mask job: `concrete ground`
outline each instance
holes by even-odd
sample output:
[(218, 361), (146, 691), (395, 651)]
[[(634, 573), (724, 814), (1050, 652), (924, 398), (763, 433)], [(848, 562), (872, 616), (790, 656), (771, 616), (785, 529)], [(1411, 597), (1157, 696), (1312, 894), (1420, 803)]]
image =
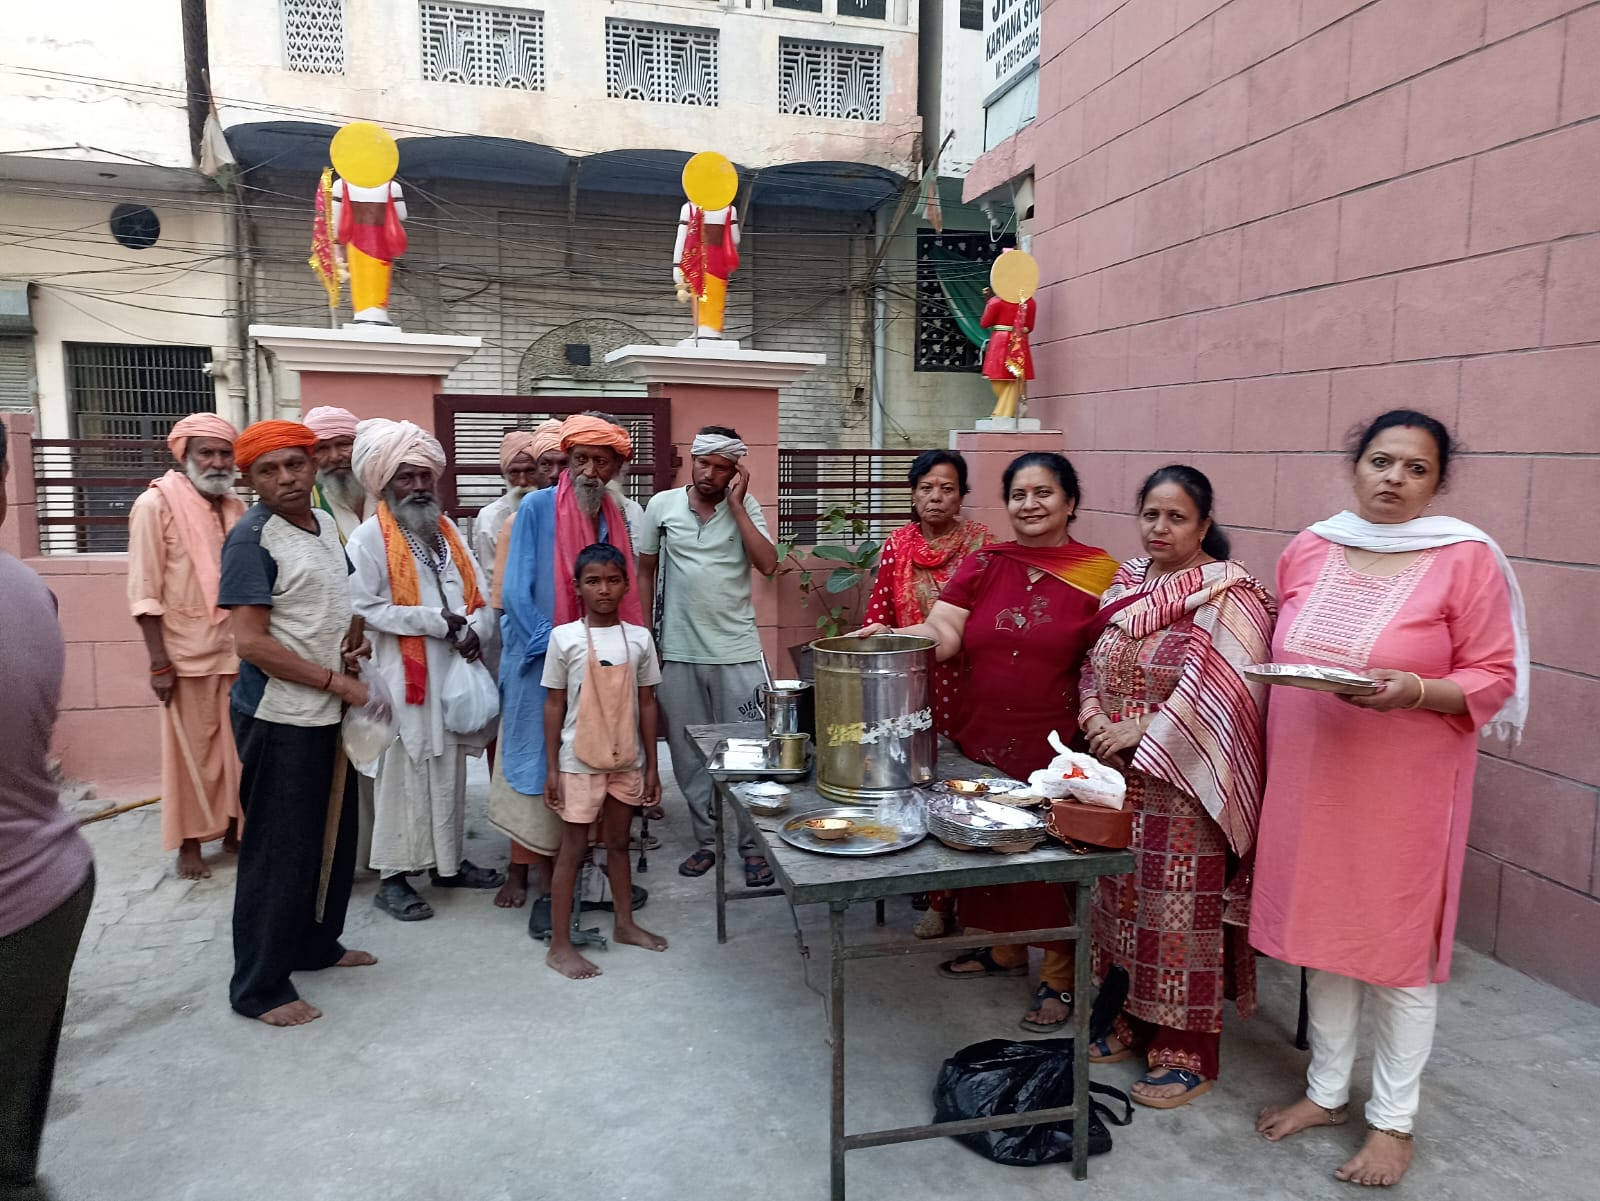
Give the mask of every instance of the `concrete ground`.
[[(550, 972), (525, 931), (525, 911), (497, 911), (488, 893), (430, 895), (437, 918), (403, 926), (372, 908), (373, 878), (358, 878), (345, 942), (377, 953), (380, 966), (298, 977), (299, 987), (326, 1015), (305, 1029), (277, 1030), (236, 1017), (227, 1006), (233, 866), (216, 854), (213, 879), (192, 884), (173, 878), (154, 807), (85, 828), (98, 856), (99, 892), (75, 971), (43, 1166), (64, 1201), (503, 1201), (814, 1200), (827, 1197), (828, 1060), (821, 1000), (804, 985), (789, 909), (778, 897), (733, 907), (728, 945), (715, 944), (710, 877), (689, 881), (674, 872), (691, 841), (681, 799), (668, 781), (669, 818), (643, 881), (653, 895), (640, 920), (673, 941), (664, 956), (626, 947), (598, 953), (603, 978), (573, 983)], [(1600, 1011), (1463, 948), (1446, 989), (1418, 1132), (1416, 1166), (1398, 1191), (1409, 1197), (1451, 1200), (1600, 1197)], [(1224, 1034), (1224, 1077), (1214, 1092), (1175, 1112), (1141, 1109), (1080, 1185), (1066, 1167), (1000, 1168), (947, 1139), (849, 1154), (850, 1196), (878, 1201), (948, 1196), (999, 1201), (1066, 1197), (1128, 1201), (1348, 1197), (1331, 1173), (1359, 1143), (1359, 1126), (1314, 1131), (1274, 1147), (1252, 1133), (1257, 1108), (1300, 1092), (1306, 1056), (1291, 1047), (1297, 975), (1263, 960), (1261, 1011)], [(1013, 1036), (1029, 990), (1024, 980), (943, 982), (927, 957), (851, 965), (849, 1128), (929, 1121), (931, 1086), (942, 1059), (972, 1041)], [(502, 865), (507, 845), (483, 821), (486, 776), (474, 765), (470, 857)], [(826, 982), (824, 914), (801, 912), (813, 983)], [(1126, 1089), (1139, 1073), (1131, 1062), (1095, 1070), (1095, 1078)], [(890, 924), (908, 928), (914, 916), (905, 902), (890, 902)], [(853, 917), (868, 932), (870, 905)]]

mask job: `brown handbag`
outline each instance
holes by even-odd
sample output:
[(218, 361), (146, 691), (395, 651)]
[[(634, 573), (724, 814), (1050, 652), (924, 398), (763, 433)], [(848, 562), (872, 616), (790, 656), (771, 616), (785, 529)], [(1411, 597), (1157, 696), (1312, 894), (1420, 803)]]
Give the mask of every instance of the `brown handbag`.
[(1131, 809), (1116, 810), (1071, 799), (1058, 799), (1051, 802), (1046, 828), (1049, 834), (1070, 845), (1080, 844), (1109, 849), (1124, 849), (1131, 843), (1134, 814)]

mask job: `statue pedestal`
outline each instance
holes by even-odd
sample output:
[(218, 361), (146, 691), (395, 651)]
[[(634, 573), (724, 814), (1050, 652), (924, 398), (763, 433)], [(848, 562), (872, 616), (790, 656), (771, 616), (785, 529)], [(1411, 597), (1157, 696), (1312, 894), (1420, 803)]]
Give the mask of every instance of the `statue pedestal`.
[(299, 374), (301, 413), (322, 404), (343, 407), (361, 418), (380, 417), (410, 421), (432, 432), (434, 425), (434, 399), (448, 373), (483, 346), (479, 337), (407, 333), (393, 326), (347, 325), (341, 330), (265, 325), (250, 325), (249, 336), (272, 353), (276, 367)]
[(994, 433), (998, 432), (1011, 433), (1038, 433), (1041, 429), (1041, 423), (1038, 419), (1023, 417), (1002, 418), (993, 416), (977, 420), (975, 427), (977, 433)]
[[(779, 389), (827, 362), (824, 354), (745, 350), (725, 341), (671, 346), (629, 345), (609, 353), (605, 360), (646, 385), (651, 396), (668, 400), (672, 440), (678, 451), (676, 485), (688, 485), (692, 466), (688, 451), (696, 432), (709, 424), (735, 428), (750, 451), (743, 463), (751, 477), (750, 493), (761, 505), (770, 535), (778, 539)], [(779, 611), (780, 586), (759, 578), (753, 581), (753, 596), (764, 648), (773, 671), (780, 672), (781, 652), (791, 644), (816, 638), (816, 608)], [(781, 592), (799, 595), (792, 587)]]

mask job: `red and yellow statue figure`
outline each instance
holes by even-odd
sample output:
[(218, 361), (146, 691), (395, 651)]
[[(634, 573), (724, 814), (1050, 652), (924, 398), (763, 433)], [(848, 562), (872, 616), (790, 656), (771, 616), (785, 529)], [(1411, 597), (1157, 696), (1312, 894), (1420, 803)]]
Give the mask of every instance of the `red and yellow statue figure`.
[(738, 186), (738, 172), (727, 158), (712, 151), (694, 155), (684, 167), (682, 179), (687, 201), (681, 208), (675, 245), (673, 274), (679, 301), (691, 303), (697, 334), (687, 342), (722, 338), (729, 278), (739, 265), (740, 230), (734, 201)]
[(1025, 414), (1025, 383), (1035, 377), (1029, 338), (1036, 322), (1036, 302), (1033, 298), (1038, 286), (1039, 268), (1030, 254), (1010, 248), (1002, 253), (991, 268), (990, 289), (992, 294), (981, 317), (981, 326), (992, 331), (984, 353), (982, 375), (990, 381), (996, 396), (996, 405), (991, 416), (995, 418), (1016, 418)]
[(344, 125), (333, 137), (329, 156), (340, 178), (333, 183), (331, 199), (334, 239), (343, 248), (347, 265), (354, 323), (392, 325), (387, 310), (393, 261), (405, 252), (408, 240), (404, 225), (406, 208), (401, 187), (393, 178), (399, 162), (397, 144), (383, 129), (366, 121)]

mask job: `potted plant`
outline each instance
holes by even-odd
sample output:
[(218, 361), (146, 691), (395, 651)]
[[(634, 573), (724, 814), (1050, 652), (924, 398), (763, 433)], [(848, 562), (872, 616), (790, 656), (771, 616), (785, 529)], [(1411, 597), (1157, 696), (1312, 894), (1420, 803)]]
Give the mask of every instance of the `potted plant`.
[[(795, 573), (803, 605), (809, 606), (815, 597), (826, 609), (816, 620), (819, 637), (835, 637), (849, 630), (860, 596), (860, 588), (871, 581), (883, 546), (878, 540), (867, 539), (849, 546), (824, 541), (807, 548), (782, 540), (777, 545), (778, 565), (770, 578)], [(839, 506), (826, 511), (819, 527), (819, 536), (846, 533), (858, 538), (867, 531), (867, 523)], [(809, 641), (788, 648), (797, 671), (803, 679), (812, 680)], [(809, 564), (807, 560), (822, 560), (826, 567)], [(842, 598), (835, 604), (832, 597)]]

